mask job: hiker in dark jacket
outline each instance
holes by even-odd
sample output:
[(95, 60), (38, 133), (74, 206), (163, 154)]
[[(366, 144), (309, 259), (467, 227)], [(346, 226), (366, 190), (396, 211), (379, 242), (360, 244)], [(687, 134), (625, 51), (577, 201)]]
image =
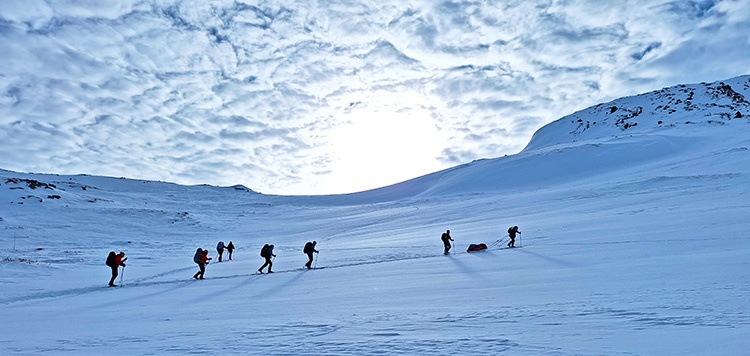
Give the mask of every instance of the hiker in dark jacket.
[(259, 273), (263, 273), (263, 269), (267, 266), (268, 266), (268, 273), (273, 273), (273, 271), (271, 270), (273, 262), (272, 261), (272, 257), (276, 257), (276, 256), (273, 252), (274, 245), (272, 244), (265, 244), (261, 251), (261, 256), (265, 258), (265, 262), (258, 270)]
[(508, 229), (508, 235), (510, 238), (510, 242), (506, 245), (510, 248), (514, 248), (515, 246), (515, 242), (516, 234), (521, 234), (521, 233), (518, 226), (513, 226)]
[(225, 248), (223, 241), (219, 241), (216, 247), (216, 248), (218, 255), (218, 262), (222, 262), (223, 253)]
[(232, 260), (232, 256), (234, 249), (235, 251), (235, 247), (232, 242), (233, 241), (229, 241), (228, 245), (226, 247), (228, 254), (228, 259), (231, 260)]
[(311, 241), (313, 242), (307, 242), (304, 247), (303, 252), (307, 255), (309, 260), (308, 261), (305, 265), (308, 269), (312, 269), (313, 257), (313, 253), (318, 253), (320, 252), (315, 249), (317, 242), (315, 241)]
[(199, 271), (192, 278), (199, 279), (204, 279), (205, 267), (209, 262), (210, 258), (208, 256), (208, 251), (198, 247), (194, 256), (194, 262), (199, 265)]
[(106, 265), (110, 267), (112, 271), (112, 276), (110, 280), (108, 285), (111, 287), (117, 287), (114, 283), (115, 280), (118, 275), (119, 266), (126, 267), (124, 262), (128, 259), (124, 257), (126, 253), (122, 252), (116, 255), (114, 251), (111, 251), (108, 256), (106, 261)]
[(445, 231), (441, 236), (441, 240), (443, 241), (444, 245), (444, 255), (448, 255), (451, 248), (451, 241), (454, 241), (450, 235), (450, 230)]

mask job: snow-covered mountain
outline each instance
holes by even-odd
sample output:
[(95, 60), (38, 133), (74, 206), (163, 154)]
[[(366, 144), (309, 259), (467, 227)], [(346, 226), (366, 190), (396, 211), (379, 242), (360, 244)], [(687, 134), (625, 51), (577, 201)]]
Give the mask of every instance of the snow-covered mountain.
[(685, 125), (727, 125), (733, 120), (747, 121), (750, 114), (750, 74), (722, 81), (670, 87), (632, 97), (621, 98), (580, 111), (549, 124), (535, 133), (526, 149), (533, 149), (559, 143), (566, 143), (576, 140), (589, 140), (628, 134), (640, 134)]
[[(170, 183), (88, 176), (63, 176), (0, 171), (0, 303), (3, 309), (0, 338), (4, 354), (177, 354), (218, 352), (248, 354), (442, 354), (587, 355), (610, 354), (739, 355), (749, 348), (750, 275), (746, 274), (750, 253), (747, 218), (750, 214), (750, 127), (748, 105), (748, 76), (710, 84), (682, 85), (602, 104), (565, 117), (540, 129), (523, 152), (512, 156), (477, 161), (379, 189), (349, 195), (297, 197), (261, 195), (245, 187), (182, 186)], [(191, 259), (197, 247), (213, 250), (219, 239), (239, 246), (233, 261), (209, 264), (204, 281), (190, 279), (197, 268)], [(106, 288), (110, 270), (103, 263), (109, 251), (125, 251), (129, 259), (121, 288)], [(265, 242), (277, 245), (273, 276), (255, 274), (262, 261), (257, 252)], [(317, 271), (302, 270), (304, 242), (318, 240)], [(456, 254), (444, 257), (439, 236), (447, 228), (453, 232)], [(515, 249), (503, 249), (507, 227), (518, 224), (522, 233)], [(483, 241), (492, 247), (486, 252), (466, 253), (466, 245)]]

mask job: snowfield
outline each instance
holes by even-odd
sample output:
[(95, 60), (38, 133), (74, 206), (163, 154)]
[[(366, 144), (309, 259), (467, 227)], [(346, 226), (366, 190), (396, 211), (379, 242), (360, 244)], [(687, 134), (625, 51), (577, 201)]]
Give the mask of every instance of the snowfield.
[[(513, 156), (478, 161), (388, 187), (355, 194), (332, 196), (267, 196), (243, 187), (182, 186), (170, 183), (87, 176), (63, 176), (0, 171), (0, 345), (4, 354), (147, 355), (208, 353), (293, 355), (450, 354), (570, 355), (744, 355), (750, 347), (750, 111), (747, 104), (748, 76), (724, 82), (674, 87), (596, 107), (568, 116), (541, 129), (525, 151)], [(190, 278), (198, 269), (191, 259), (197, 247), (208, 248), (215, 262), (217, 241), (236, 244), (235, 260), (209, 264), (203, 281)], [(522, 233), (516, 247), (466, 253), (468, 244), (505, 239), (507, 227), (518, 224)], [(111, 250), (128, 253), (122, 287), (108, 289), (109, 269), (103, 263)], [(258, 254), (263, 243), (276, 244), (275, 274), (256, 274), (263, 261)], [(312, 239), (318, 242), (317, 270), (304, 270), (303, 245)], [(694, 88), (692, 109), (660, 110), (687, 89)], [(449, 228), (455, 240), (455, 254), (443, 256), (440, 234)], [(728, 84), (743, 100), (711, 95), (712, 90)], [(641, 106), (641, 113), (621, 121), (616, 112), (633, 115)]]

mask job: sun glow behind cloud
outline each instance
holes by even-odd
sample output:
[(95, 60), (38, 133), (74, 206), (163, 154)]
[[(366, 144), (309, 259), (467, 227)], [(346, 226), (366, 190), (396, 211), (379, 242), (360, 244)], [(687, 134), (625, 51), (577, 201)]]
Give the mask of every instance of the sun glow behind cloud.
[(342, 193), (342, 187), (347, 187), (348, 192), (359, 191), (396, 183), (441, 169), (440, 161), (430, 157), (439, 157), (448, 137), (438, 129), (431, 111), (420, 105), (421, 97), (402, 93), (381, 94), (367, 98), (372, 104), (353, 102), (342, 115), (333, 119), (337, 124), (330, 130), (325, 147), (330, 157), (330, 174), (316, 189), (326, 193)]

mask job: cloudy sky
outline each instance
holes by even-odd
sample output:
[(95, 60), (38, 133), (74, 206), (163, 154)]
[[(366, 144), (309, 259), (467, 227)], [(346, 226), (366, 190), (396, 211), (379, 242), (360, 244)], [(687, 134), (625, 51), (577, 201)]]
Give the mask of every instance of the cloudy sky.
[(519, 152), (538, 128), (567, 114), (601, 102), (677, 84), (719, 80), (750, 73), (750, 0), (618, 0), (396, 1), (197, 0), (1, 0), (0, 15), (0, 168), (44, 173), (89, 174), (169, 181), (185, 184), (242, 185), (267, 194), (321, 194), (353, 192), (382, 186), (481, 158), (490, 158)]

